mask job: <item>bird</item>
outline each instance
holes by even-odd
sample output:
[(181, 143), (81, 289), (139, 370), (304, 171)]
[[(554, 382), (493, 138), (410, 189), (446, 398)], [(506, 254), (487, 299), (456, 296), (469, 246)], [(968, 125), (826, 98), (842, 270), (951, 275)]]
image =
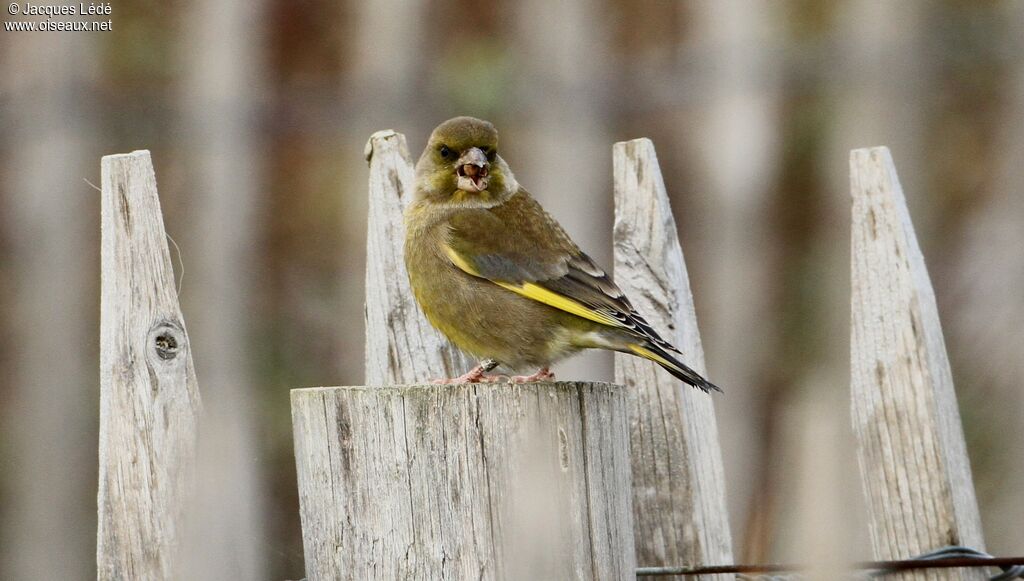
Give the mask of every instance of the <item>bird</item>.
[[(550, 365), (583, 349), (596, 348), (632, 354), (653, 361), (684, 382), (705, 392), (721, 390), (680, 360), (681, 352), (659, 335), (600, 267), (574, 243), (559, 223), (518, 183), (506, 161), (498, 154), (498, 132), (490, 122), (462, 115), (441, 123), (432, 132), (416, 164), (414, 194), (405, 211), (404, 259), (412, 292), (426, 319), (460, 349), (480, 359), (478, 365), (460, 377), (436, 379), (434, 383), (467, 383), (505, 381), (520, 383), (554, 380)], [(500, 364), (513, 370), (538, 369), (533, 374), (510, 376), (488, 374)]]

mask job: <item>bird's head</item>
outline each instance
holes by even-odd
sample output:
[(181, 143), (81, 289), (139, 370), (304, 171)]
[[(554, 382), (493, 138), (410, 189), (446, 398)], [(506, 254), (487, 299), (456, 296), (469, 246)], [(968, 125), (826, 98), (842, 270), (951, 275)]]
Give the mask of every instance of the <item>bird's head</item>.
[(498, 137), (497, 131), (491, 123), (471, 117), (456, 117), (443, 123), (433, 130), (426, 147), (416, 165), (417, 197), (431, 202), (466, 207), (491, 207), (501, 203), (513, 194), (517, 185), (507, 164), (497, 153)]

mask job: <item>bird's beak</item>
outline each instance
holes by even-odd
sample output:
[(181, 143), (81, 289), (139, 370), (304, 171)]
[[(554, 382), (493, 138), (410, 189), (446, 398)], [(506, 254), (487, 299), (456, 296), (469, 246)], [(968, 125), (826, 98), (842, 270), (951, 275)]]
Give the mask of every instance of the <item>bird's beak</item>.
[(489, 182), (489, 163), (486, 156), (481, 149), (475, 147), (466, 150), (457, 162), (456, 172), (457, 176), (457, 187), (461, 190), (473, 193), (477, 193), (487, 189)]

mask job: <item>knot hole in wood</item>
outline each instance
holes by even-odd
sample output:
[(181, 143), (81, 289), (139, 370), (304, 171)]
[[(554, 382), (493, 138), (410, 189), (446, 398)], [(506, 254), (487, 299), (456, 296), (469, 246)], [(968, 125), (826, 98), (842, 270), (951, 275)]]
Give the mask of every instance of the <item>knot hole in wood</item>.
[(185, 335), (181, 325), (174, 321), (165, 321), (159, 322), (150, 329), (148, 342), (149, 350), (160, 361), (169, 361), (177, 358), (186, 347)]

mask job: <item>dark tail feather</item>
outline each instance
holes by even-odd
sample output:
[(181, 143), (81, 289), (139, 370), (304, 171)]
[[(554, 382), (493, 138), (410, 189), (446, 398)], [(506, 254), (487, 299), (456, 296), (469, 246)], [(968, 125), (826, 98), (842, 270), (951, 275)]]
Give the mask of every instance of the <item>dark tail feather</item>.
[(627, 345), (630, 351), (639, 356), (657, 363), (675, 377), (696, 388), (700, 389), (706, 393), (712, 390), (722, 392), (720, 388), (710, 382), (664, 349), (652, 343), (647, 343), (643, 345), (637, 344)]

